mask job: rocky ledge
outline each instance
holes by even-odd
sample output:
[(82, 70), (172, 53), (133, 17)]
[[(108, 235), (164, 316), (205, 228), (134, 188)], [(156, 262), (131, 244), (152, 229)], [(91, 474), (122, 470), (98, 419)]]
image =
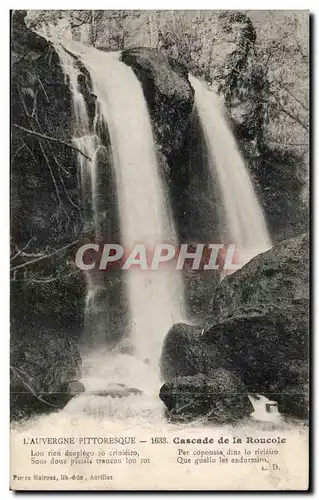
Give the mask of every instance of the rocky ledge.
[(218, 368), (209, 372), (207, 375), (199, 374), (192, 376), (179, 377), (175, 380), (171, 380), (167, 382), (162, 386), (159, 394), (161, 399), (165, 404), (168, 410), (170, 416), (174, 421), (179, 420), (187, 420), (204, 416), (209, 421), (220, 423), (231, 423), (248, 416), (252, 413), (253, 407), (248, 397), (246, 389), (241, 379), (229, 371), (222, 368)]
[(164, 55), (156, 49), (148, 48), (133, 48), (122, 52), (122, 61), (131, 67), (140, 81), (142, 85), (144, 93), (148, 106), (152, 121), (155, 138), (159, 149), (165, 156), (171, 155), (172, 151), (180, 150), (185, 139), (185, 133), (193, 107), (194, 101), (194, 91), (189, 82), (187, 69), (177, 61)]
[[(309, 237), (305, 234), (277, 244), (270, 250), (254, 258), (240, 270), (222, 281), (216, 291), (206, 328), (201, 330), (187, 325), (175, 325), (168, 334), (164, 343), (161, 360), (162, 374), (165, 383), (161, 389), (160, 396), (165, 403), (171, 415), (204, 416), (218, 420), (223, 412), (227, 413), (230, 403), (234, 406), (230, 417), (242, 418), (248, 409), (248, 393), (260, 394), (278, 402), (279, 411), (284, 414), (307, 419), (308, 411), (308, 377), (309, 305)], [(241, 394), (241, 404), (235, 399), (228, 399), (227, 387), (230, 392)]]

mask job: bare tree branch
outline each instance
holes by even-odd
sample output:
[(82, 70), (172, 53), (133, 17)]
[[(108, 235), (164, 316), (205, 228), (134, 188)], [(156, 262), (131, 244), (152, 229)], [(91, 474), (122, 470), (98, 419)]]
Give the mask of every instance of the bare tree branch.
[(64, 182), (63, 177), (61, 174), (60, 170), (59, 172), (59, 176), (64, 189), (66, 195), (68, 200), (69, 200), (70, 204), (76, 208), (76, 209), (80, 211), (80, 207), (74, 202), (73, 201), (70, 197)]
[(24, 247), (20, 250), (18, 250), (18, 252), (9, 260), (12, 261), (20, 255), (22, 254), (23, 256), (23, 252), (28, 248), (31, 243), (35, 238), (35, 236), (33, 236)]
[(48, 158), (44, 150), (42, 143), (39, 143), (40, 148), (43, 155), (46, 161), (46, 163), (50, 172), (51, 177), (53, 182), (57, 197), (64, 212), (69, 219), (69, 216), (64, 206), (61, 198), (60, 195), (59, 189), (52, 169)]
[(48, 103), (50, 103), (50, 100), (44, 87), (40, 78), (38, 76), (38, 81), (45, 96)]
[(270, 141), (266, 141), (270, 144), (278, 144), (286, 146), (295, 146), (309, 148), (309, 144), (305, 143), (300, 143), (286, 142), (271, 140)]
[(288, 93), (305, 111), (309, 112), (309, 108), (299, 99), (295, 96), (293, 92), (285, 85), (281, 82), (275, 79), (274, 82), (280, 87)]
[(15, 271), (16, 270), (33, 264), (43, 260), (48, 259), (59, 253), (60, 253), (75, 245), (80, 242), (80, 240), (76, 240), (71, 243), (70, 243), (63, 247), (58, 249), (51, 253), (34, 259), (19, 265), (12, 268), (11, 271)]
[(33, 108), (32, 110), (31, 117), (34, 117), (36, 113), (37, 105), (37, 98), (38, 94), (38, 90), (37, 88), (34, 94)]
[(33, 283), (42, 285), (54, 282), (63, 277), (64, 279), (79, 274), (79, 270), (76, 270), (76, 271), (68, 273), (69, 274), (60, 273), (55, 275), (51, 275), (44, 278), (35, 278), (31, 277), (23, 279), (18, 279), (18, 280), (14, 278), (14, 279), (10, 281), (20, 282)]
[[(67, 171), (61, 164), (56, 157), (55, 153), (54, 155), (54, 151), (52, 148), (50, 144), (48, 144), (48, 146), (55, 162), (58, 167), (69, 177), (70, 177), (70, 172)], [(35, 120), (41, 134), (45, 135), (42, 128), (37, 116), (35, 116)]]
[(90, 157), (88, 156), (82, 151), (76, 147), (60, 139), (45, 135), (32, 130), (28, 129), (17, 124), (13, 123), (12, 125), (16, 128), (30, 135), (34, 135), (48, 141), (57, 142), (74, 150), (81, 154), (86, 158), (91, 161), (92, 161)]
[(11, 165), (12, 165), (15, 158), (21, 150), (25, 147), (26, 147), (26, 144), (23, 142), (22, 144), (15, 152), (12, 156), (11, 161)]
[(19, 370), (21, 373), (21, 370), (16, 367), (10, 366), (10, 368), (13, 372), (19, 379), (22, 383), (28, 390), (33, 396), (43, 403), (54, 408), (57, 408), (57, 406), (49, 402), (44, 399), (39, 395), (37, 395), (30, 385), (29, 385), (19, 373)]
[(286, 108), (283, 105), (277, 97), (273, 92), (270, 92), (273, 97), (275, 97), (276, 101), (277, 102), (273, 103), (274, 107), (279, 111), (283, 112), (307, 131), (307, 133), (309, 133), (309, 129), (307, 125), (304, 123), (302, 121), (298, 116), (294, 114)]

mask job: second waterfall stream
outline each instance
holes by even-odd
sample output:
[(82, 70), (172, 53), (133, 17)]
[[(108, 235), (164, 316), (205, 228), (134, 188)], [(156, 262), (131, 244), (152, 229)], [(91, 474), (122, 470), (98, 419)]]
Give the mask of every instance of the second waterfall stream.
[(254, 189), (252, 181), (227, 120), (221, 101), (215, 93), (207, 88), (200, 80), (190, 75), (190, 81), (195, 91), (195, 103), (208, 153), (208, 165), (212, 184), (216, 178), (218, 186), (219, 198), (223, 213), (222, 220), (220, 225), (225, 227), (224, 236), (229, 243), (234, 244), (239, 251), (239, 265), (242, 266), (258, 254), (267, 250), (271, 247), (271, 240), (268, 232), (264, 214)]

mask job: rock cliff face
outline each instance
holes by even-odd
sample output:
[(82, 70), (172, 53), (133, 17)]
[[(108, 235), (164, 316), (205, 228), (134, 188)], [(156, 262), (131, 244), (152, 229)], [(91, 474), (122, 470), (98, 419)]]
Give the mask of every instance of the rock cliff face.
[(74, 395), (83, 391), (83, 385), (77, 380), (80, 376), (81, 359), (76, 341), (65, 337), (65, 332), (58, 333), (54, 330), (50, 330), (46, 327), (35, 331), (29, 330), (24, 332), (24, 339), (12, 337), (11, 356), (11, 364), (10, 368), (11, 380), (10, 388), (11, 392), (10, 404), (11, 410), (11, 419), (26, 418), (34, 413), (52, 412), (62, 408)]
[[(72, 133), (71, 95), (59, 62), (58, 56), (51, 44), (27, 28), (24, 23), (25, 11), (14, 11), (12, 18), (11, 114), (12, 120), (11, 151), (11, 254), (12, 262), (11, 285), (11, 380), (12, 384), (11, 413), (12, 418), (19, 418), (38, 411), (51, 411), (64, 405), (72, 396), (67, 382), (76, 381), (79, 376), (79, 355), (76, 344), (82, 328), (85, 285), (81, 276), (72, 264), (76, 245), (58, 254), (53, 253), (78, 239), (81, 233), (82, 219), (78, 194), (76, 153), (66, 145), (71, 143)], [(24, 265), (34, 260), (36, 264)], [(51, 254), (51, 258), (41, 258)]]
[[(75, 152), (61, 143), (40, 138), (41, 134), (70, 143), (72, 132), (71, 95), (60, 66), (58, 56), (52, 45), (43, 38), (35, 34), (24, 25), (23, 14), (20, 10), (13, 15), (12, 26), (12, 60), (11, 93), (12, 115), (12, 156), (13, 222), (14, 238), (28, 237), (31, 232), (42, 231), (41, 237), (55, 242), (62, 237), (55, 222), (58, 216), (61, 227), (68, 228), (70, 215), (76, 217), (76, 209), (74, 205), (78, 202), (77, 186), (75, 182), (77, 169)], [(70, 199), (66, 198), (66, 188)]]
[[(251, 392), (280, 393), (280, 404), (291, 413), (307, 414), (307, 395), (304, 391), (304, 385), (308, 380), (309, 303), (309, 238), (307, 234), (280, 243), (267, 252), (258, 256), (237, 272), (226, 278), (217, 289), (212, 308), (212, 324), (204, 333), (205, 339), (209, 339), (231, 359), (236, 372), (240, 374)], [(289, 402), (298, 391), (300, 399), (304, 401), (303, 411)], [(276, 400), (277, 394), (270, 396)]]
[(122, 61), (131, 67), (141, 82), (152, 120), (155, 138), (160, 151), (167, 157), (174, 151), (179, 150), (183, 143), (185, 137), (185, 133), (193, 107), (194, 99), (194, 91), (188, 80), (188, 73), (186, 68), (175, 60), (166, 57), (157, 50), (149, 48), (136, 48), (123, 51), (121, 57)]
[(295, 305), (306, 305), (309, 300), (309, 237), (306, 233), (277, 244), (270, 250), (257, 256), (241, 269), (224, 279), (219, 286), (213, 301), (212, 320), (217, 323), (221, 323), (231, 318), (243, 316), (245, 310), (258, 313), (262, 310), (266, 312), (274, 306), (283, 310), (287, 307)]
[[(13, 319), (27, 323), (44, 316), (52, 322), (64, 324), (65, 321), (81, 322), (81, 311), (77, 305), (83, 295), (82, 279), (69, 264), (74, 254), (74, 248), (57, 255), (53, 259), (40, 261), (36, 266), (23, 266), (27, 260), (43, 256), (78, 239), (82, 229), (82, 217), (79, 200), (77, 176), (77, 163), (76, 152), (66, 145), (71, 143), (72, 135), (72, 109), (70, 92), (60, 65), (58, 56), (51, 44), (27, 28), (24, 23), (25, 11), (15, 11), (12, 20), (12, 53), (11, 100), (12, 131), (11, 140), (12, 153), (11, 168), (11, 248), (14, 259), (12, 279), (12, 309)], [(74, 275), (72, 281), (65, 278), (71, 274)], [(48, 294), (52, 300), (47, 301)]]
[[(278, 402), (280, 412), (299, 417), (306, 417), (308, 412), (308, 379), (309, 303), (309, 239), (307, 235), (302, 235), (276, 245), (269, 251), (259, 255), (234, 274), (225, 278), (218, 287), (214, 298), (208, 326), (203, 332), (200, 338), (194, 333), (186, 339), (184, 334), (182, 339), (178, 328), (174, 327), (169, 333), (165, 341), (162, 356), (163, 375), (169, 379), (175, 368), (175, 376), (182, 387), (184, 375), (206, 374), (206, 379), (210, 381), (211, 373), (205, 360), (206, 354), (213, 365), (225, 366), (243, 381), (248, 392), (263, 394)], [(176, 358), (178, 352), (187, 353), (188, 357), (182, 355), (183, 365), (179, 367)], [(211, 357), (208, 353), (210, 349), (218, 355)], [(194, 355), (194, 342), (197, 347)], [(193, 380), (196, 387), (196, 375)]]
[[(12, 414), (15, 418), (28, 412), (25, 408), (30, 405), (31, 411), (44, 411), (41, 393), (66, 392), (67, 396), (59, 398), (57, 407), (66, 403), (77, 385), (76, 374), (68, 386), (68, 370), (74, 365), (77, 354), (72, 346), (77, 344), (84, 327), (84, 305), (86, 286), (83, 277), (74, 264), (74, 257), (78, 246), (91, 229), (84, 224), (84, 212), (78, 180), (78, 160), (76, 151), (71, 147), (74, 128), (71, 93), (54, 45), (25, 26), (26, 11), (14, 11), (12, 18), (12, 74), (11, 89), (12, 123), (11, 199), (12, 205), (11, 241), (12, 271), (11, 282), (12, 356), (12, 377), (13, 391), (21, 393), (22, 381), (15, 367), (22, 363), (29, 388), (24, 399), (20, 395), (12, 398)], [(193, 91), (188, 81), (186, 70), (176, 62), (166, 58), (154, 49), (135, 49), (123, 52), (123, 62), (131, 66), (141, 82), (150, 111), (159, 159), (165, 175), (170, 173), (169, 155), (179, 151), (185, 139), (185, 131), (193, 105)], [(95, 114), (95, 97), (91, 92), (90, 75), (82, 65), (78, 84), (86, 102), (91, 123)], [(120, 318), (119, 305), (115, 304), (113, 312), (102, 311), (110, 320), (107, 325), (112, 329), (112, 314)], [(46, 350), (41, 338), (47, 339), (46, 332), (50, 332), (50, 352)], [(104, 129), (100, 138), (108, 146), (108, 137)], [(58, 253), (54, 252), (73, 242), (74, 246)], [(51, 374), (55, 372), (52, 381), (47, 385), (46, 374)], [(27, 262), (38, 258), (37, 263), (24, 266)], [(92, 328), (93, 318), (86, 317)], [(116, 213), (116, 200), (111, 206)], [(111, 338), (113, 331), (104, 334)], [(110, 187), (115, 194), (115, 186)], [(41, 258), (53, 254), (50, 258)]]

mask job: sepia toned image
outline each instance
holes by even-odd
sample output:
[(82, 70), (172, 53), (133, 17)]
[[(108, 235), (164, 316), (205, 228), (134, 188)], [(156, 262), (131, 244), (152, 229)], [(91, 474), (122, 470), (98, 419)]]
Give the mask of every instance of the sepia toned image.
[(11, 339), (10, 374), (11, 456), (10, 488), (14, 490), (233, 490), (307, 490), (309, 486), (308, 414), (309, 401), (309, 11), (185, 10), (17, 10), (11, 12), (11, 235), (10, 239)]

